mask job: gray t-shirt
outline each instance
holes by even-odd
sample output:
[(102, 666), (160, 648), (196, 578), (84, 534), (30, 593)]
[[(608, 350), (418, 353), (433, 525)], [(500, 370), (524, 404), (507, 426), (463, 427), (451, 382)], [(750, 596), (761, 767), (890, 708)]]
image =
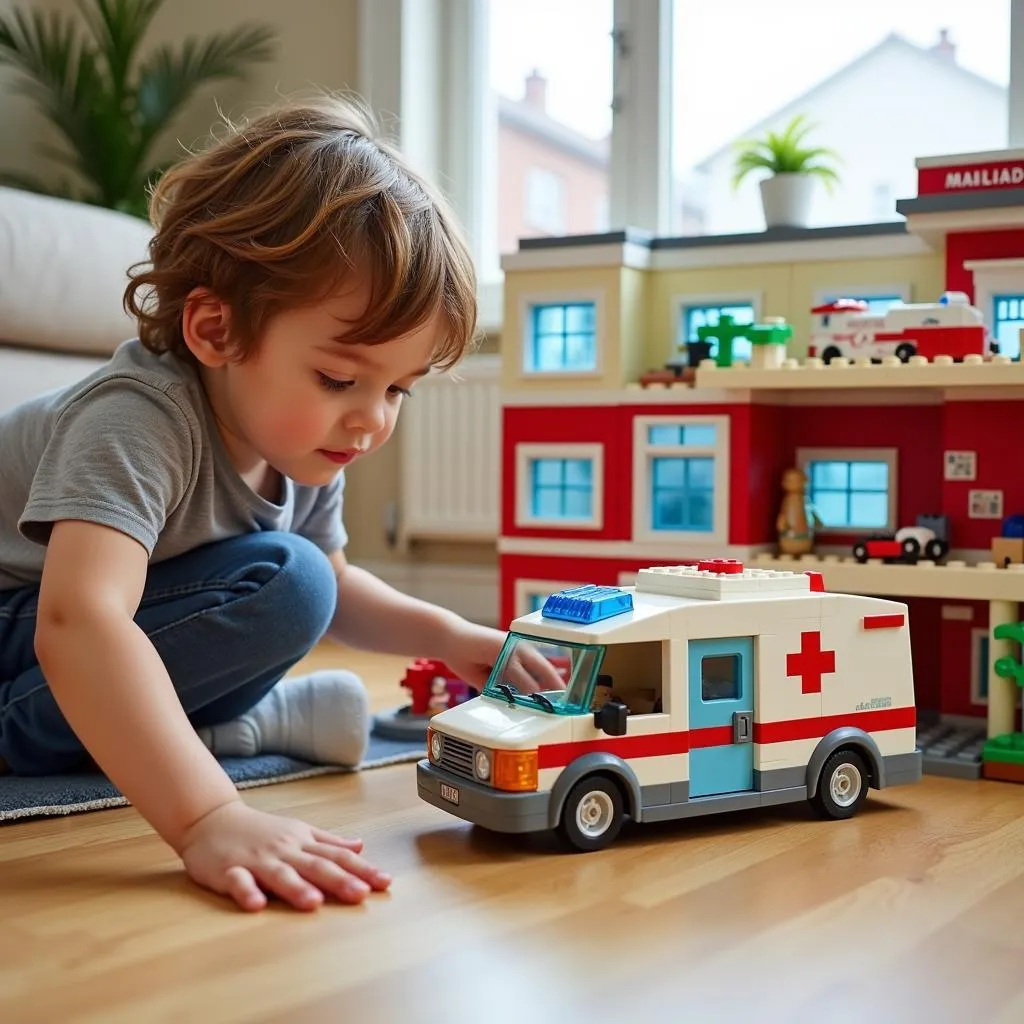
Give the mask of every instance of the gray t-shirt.
[(293, 532), (307, 537), (328, 554), (343, 547), (348, 539), (342, 523), (343, 472), (325, 487), (307, 487), (284, 477), (279, 504), (260, 497), (239, 476), (225, 450), (196, 370), (171, 354), (153, 355), (137, 340), (123, 342), (108, 362), (74, 385), (41, 395), (0, 416), (0, 591), (39, 583), (52, 523), (64, 519), (88, 520), (123, 531), (145, 546), (152, 565), (213, 541), (258, 531)]

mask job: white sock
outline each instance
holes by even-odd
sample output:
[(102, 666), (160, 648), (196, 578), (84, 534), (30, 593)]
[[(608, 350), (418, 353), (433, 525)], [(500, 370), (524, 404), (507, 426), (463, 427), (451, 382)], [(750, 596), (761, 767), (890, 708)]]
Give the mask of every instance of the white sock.
[(369, 738), (370, 715), (368, 696), (360, 678), (345, 670), (328, 670), (297, 678), (284, 678), (253, 708), (239, 719), (198, 730), (200, 737), (211, 752), (219, 756), (254, 756), (261, 753), (273, 753), (321, 764), (357, 766), (363, 758)]

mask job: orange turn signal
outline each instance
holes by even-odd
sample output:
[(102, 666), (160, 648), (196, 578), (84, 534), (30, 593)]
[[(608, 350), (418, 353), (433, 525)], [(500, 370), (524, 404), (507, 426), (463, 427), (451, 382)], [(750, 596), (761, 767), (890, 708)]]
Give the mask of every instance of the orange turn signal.
[(495, 750), (492, 774), (492, 783), (494, 788), (507, 791), (532, 791), (538, 788), (538, 751), (534, 750)]

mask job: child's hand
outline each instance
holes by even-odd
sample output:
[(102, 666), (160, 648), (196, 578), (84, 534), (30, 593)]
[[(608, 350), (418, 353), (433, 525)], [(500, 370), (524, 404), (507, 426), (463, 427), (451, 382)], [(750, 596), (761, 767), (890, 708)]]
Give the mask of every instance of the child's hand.
[(459, 678), (477, 689), (482, 689), (506, 639), (506, 633), (459, 618), (445, 633), (442, 639), (442, 660)]
[(385, 890), (391, 879), (361, 859), (362, 841), (343, 839), (331, 833), (296, 820), (258, 811), (238, 800), (215, 809), (190, 828), (179, 845), (179, 853), (191, 878), (202, 886), (233, 898), (243, 910), (258, 911), (267, 905), (267, 895), (275, 895), (301, 910), (315, 910), (329, 894), (346, 903), (359, 903), (373, 890)]

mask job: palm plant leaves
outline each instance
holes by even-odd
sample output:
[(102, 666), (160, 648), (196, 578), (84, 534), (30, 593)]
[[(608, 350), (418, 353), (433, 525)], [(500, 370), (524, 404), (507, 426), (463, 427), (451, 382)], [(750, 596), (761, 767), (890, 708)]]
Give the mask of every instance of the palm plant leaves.
[(805, 115), (797, 115), (786, 126), (782, 132), (769, 131), (760, 139), (739, 142), (740, 151), (735, 163), (733, 181), (735, 187), (752, 171), (763, 169), (773, 174), (795, 173), (815, 175), (823, 180), (828, 188), (839, 180), (837, 172), (828, 160), (840, 161), (838, 154), (830, 148), (819, 146), (806, 146), (802, 143), (814, 126), (808, 124)]
[[(150, 164), (150, 152), (156, 140), (202, 85), (212, 80), (243, 77), (248, 65), (271, 58), (274, 33), (269, 27), (253, 25), (199, 39), (190, 38), (178, 47), (160, 46), (139, 62), (137, 56), (147, 30), (164, 0), (75, 0), (81, 21), (67, 14), (15, 11), (0, 20), (0, 61), (19, 72), (18, 88), (36, 102), (63, 138), (66, 150), (43, 149), (46, 156), (72, 169), (84, 181), (86, 201), (141, 214), (145, 211), (145, 192), (148, 180), (163, 169)], [(40, 182), (9, 174), (3, 177), (9, 183), (20, 182), (38, 192)], [(55, 194), (68, 194), (68, 185), (44, 188)]]

